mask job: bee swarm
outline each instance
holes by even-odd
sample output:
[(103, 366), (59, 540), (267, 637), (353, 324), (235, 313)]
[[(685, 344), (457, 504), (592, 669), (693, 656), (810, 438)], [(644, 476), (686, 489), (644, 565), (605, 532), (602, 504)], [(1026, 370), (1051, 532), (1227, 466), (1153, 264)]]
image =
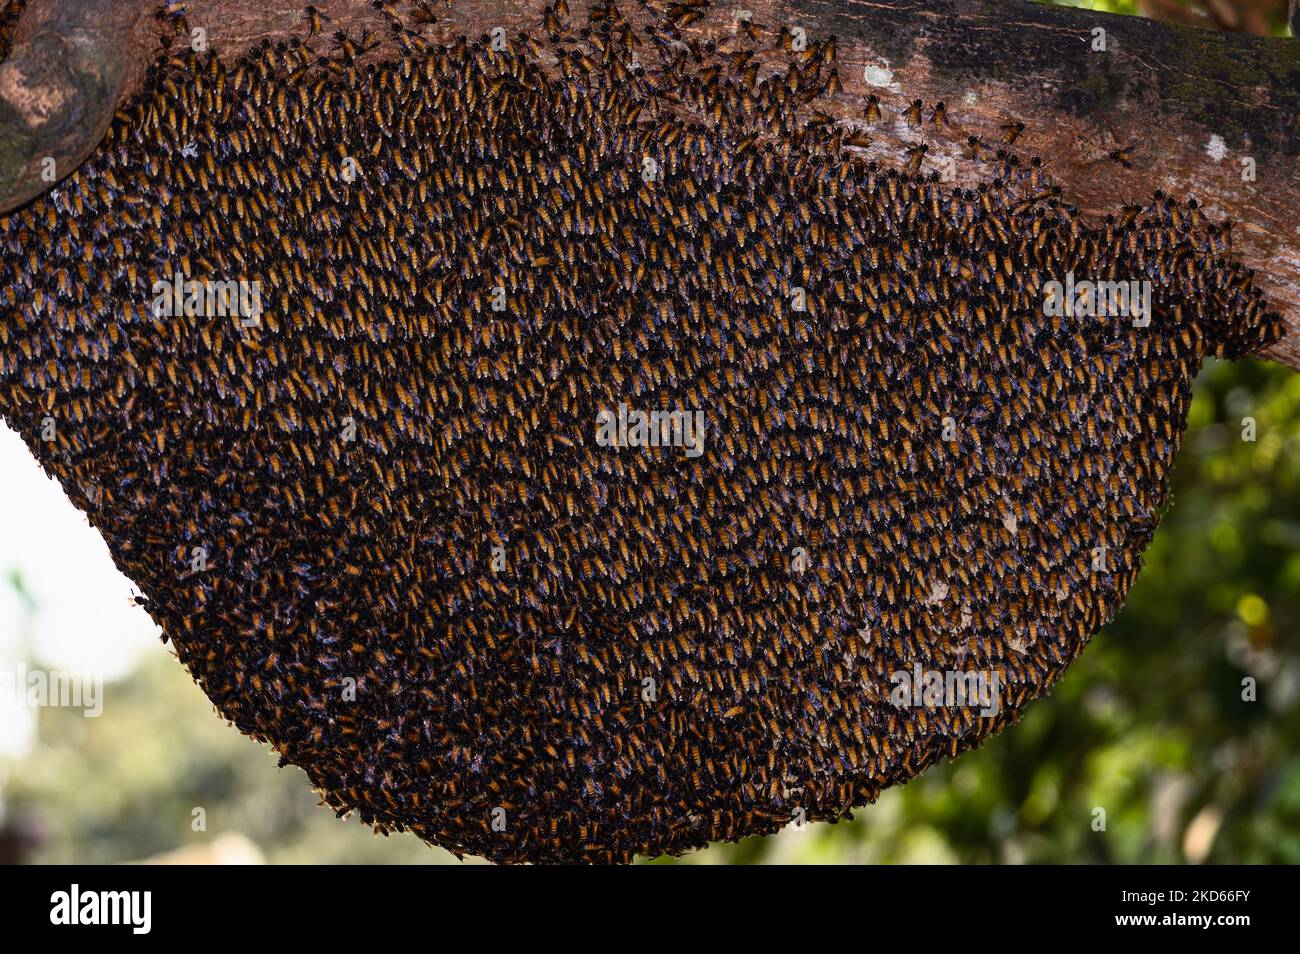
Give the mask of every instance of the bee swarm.
[[(1061, 199), (1037, 162), (1014, 153), (1015, 123), (1000, 142), (963, 144), (988, 173), (978, 189), (948, 188), (917, 146), (900, 162), (873, 159), (871, 139), (900, 124), (960, 142), (958, 109), (903, 100), (860, 104), (862, 122), (849, 130), (819, 110), (840, 94), (830, 38), (796, 49), (776, 26), (747, 22), (724, 44), (684, 43), (680, 30), (708, 4), (669, 4), (645, 26), (603, 3), (582, 20), (560, 4), (530, 36), (424, 42), (425, 4), (392, 16), (404, 55), (368, 62), (366, 40), (313, 21), (300, 41), (264, 46), (235, 63), (190, 51), (163, 60), (92, 158), (59, 188), (0, 221), (0, 412), (98, 529), (191, 673), (224, 716), (304, 769), (334, 809), (453, 850), (503, 861), (620, 861), (778, 830), (793, 818), (834, 819), (1018, 719), (1119, 608), (1159, 519), (1196, 372), (1205, 357), (1250, 354), (1278, 338), (1279, 321), (1229, 250), (1228, 233), (1192, 205), (1161, 194), (1092, 225)], [(596, 445), (596, 415), (619, 404), (704, 411), (705, 453)], [(1151, 281), (1155, 313), (1145, 328), (1122, 316), (1044, 315), (1044, 288), (1067, 277)], [(914, 668), (996, 673), (1000, 708), (895, 706), (892, 676)], [(154, 288), (174, 276), (261, 283), (259, 318), (154, 312)]]

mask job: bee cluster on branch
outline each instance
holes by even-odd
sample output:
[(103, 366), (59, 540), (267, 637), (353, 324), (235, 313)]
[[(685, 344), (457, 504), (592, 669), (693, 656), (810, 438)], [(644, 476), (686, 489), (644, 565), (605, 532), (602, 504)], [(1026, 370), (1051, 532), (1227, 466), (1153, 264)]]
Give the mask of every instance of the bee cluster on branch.
[[(1036, 160), (1014, 154), (1015, 121), (998, 144), (965, 143), (987, 174), (976, 188), (948, 187), (916, 152), (900, 165), (873, 157), (869, 134), (818, 111), (843, 97), (831, 38), (794, 48), (787, 30), (744, 21), (722, 41), (693, 39), (683, 26), (731, 14), (693, 2), (642, 6), (635, 21), (608, 2), (579, 17), (557, 3), (531, 33), (429, 41), (438, 6), (391, 10), (402, 55), (366, 61), (370, 38), (338, 35), (312, 10), (299, 39), (262, 46), (234, 63), (214, 53), (169, 52), (88, 162), (52, 192), (0, 221), (0, 412), (101, 533), (184, 663), (225, 718), (302, 768), (335, 810), (454, 850), (504, 861), (620, 861), (778, 830), (792, 820), (834, 819), (1007, 725), (1049, 687), (1122, 602), (1161, 512), (1197, 369), (1206, 356), (1246, 354), (1277, 338), (1280, 323), (1230, 252), (1227, 229), (1163, 194), (1090, 225), (1062, 199)], [(597, 414), (623, 405), (702, 414), (703, 453), (596, 441)], [(1044, 287), (1068, 275), (1152, 283), (1152, 320), (1043, 309)], [(894, 675), (911, 671), (991, 673), (997, 706), (899, 706), (889, 698)], [(156, 314), (151, 287), (181, 280), (261, 283), (259, 322), (187, 308)], [(954, 109), (873, 98), (855, 105), (866, 126), (903, 123), (937, 139), (954, 134)]]

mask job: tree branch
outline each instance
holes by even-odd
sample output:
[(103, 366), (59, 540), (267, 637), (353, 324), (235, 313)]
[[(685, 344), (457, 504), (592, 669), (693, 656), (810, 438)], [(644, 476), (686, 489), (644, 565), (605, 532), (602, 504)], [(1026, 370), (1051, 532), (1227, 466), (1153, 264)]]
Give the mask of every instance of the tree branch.
[(118, 4), (111, 0), (35, 0), (18, 22), (10, 55), (0, 63), (0, 214), (37, 196), (76, 169), (102, 140), (118, 103), (127, 91), (127, 78), (132, 72), (125, 57), (134, 3)]

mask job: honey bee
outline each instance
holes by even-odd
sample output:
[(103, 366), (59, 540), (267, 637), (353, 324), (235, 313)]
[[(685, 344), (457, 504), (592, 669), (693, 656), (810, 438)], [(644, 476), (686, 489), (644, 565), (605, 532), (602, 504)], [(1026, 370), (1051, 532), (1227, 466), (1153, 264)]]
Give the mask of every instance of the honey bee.
[(864, 119), (869, 124), (873, 124), (881, 120), (881, 111), (878, 94), (869, 94), (866, 99), (864, 110)]
[(313, 36), (319, 34), (322, 29), (322, 22), (330, 19), (313, 5), (308, 5), (303, 12), (308, 21), (308, 35)]
[(1025, 128), (1025, 123), (1018, 121), (1005, 121), (999, 127), (1002, 134), (1001, 139), (1002, 143), (1008, 145), (1014, 144)]
[(413, 9), (409, 13), (413, 23), (417, 25), (427, 25), (437, 23), (437, 18), (431, 8), (431, 0), (413, 0), (412, 5)]
[(1125, 147), (1113, 149), (1108, 153), (1107, 157), (1110, 162), (1119, 164), (1126, 168), (1132, 168), (1132, 153), (1136, 146), (1130, 145)]
[(908, 174), (914, 176), (919, 173), (923, 159), (928, 150), (928, 145), (924, 143), (920, 143), (908, 149), (906, 167)]

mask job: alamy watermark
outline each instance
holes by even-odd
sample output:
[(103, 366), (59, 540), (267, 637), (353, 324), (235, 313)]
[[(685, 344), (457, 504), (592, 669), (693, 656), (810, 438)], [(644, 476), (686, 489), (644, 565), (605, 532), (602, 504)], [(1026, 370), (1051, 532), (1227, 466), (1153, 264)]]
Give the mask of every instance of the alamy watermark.
[(1150, 324), (1152, 287), (1150, 280), (1106, 281), (1085, 280), (1076, 283), (1073, 272), (1068, 272), (1064, 283), (1055, 280), (1047, 282), (1044, 287), (1043, 313), (1048, 316), (1059, 317), (1065, 316), (1134, 317), (1133, 327), (1145, 327)]
[(170, 281), (161, 279), (153, 283), (153, 316), (158, 317), (202, 316), (211, 317), (239, 316), (242, 327), (259, 326), (262, 312), (261, 282), (237, 280), (220, 281), (188, 279), (177, 270)]
[(0, 704), (14, 704), (35, 708), (82, 708), (85, 718), (97, 718), (103, 713), (103, 673), (86, 674), (79, 672), (30, 670), (25, 663), (20, 663), (14, 670), (0, 669)]
[(147, 890), (82, 890), (79, 884), (73, 883), (68, 891), (56, 891), (51, 896), (50, 924), (58, 926), (103, 926), (108, 925), (129, 926), (136, 935), (150, 934), (151, 929), (152, 892)]
[(911, 670), (898, 670), (891, 674), (890, 700), (897, 708), (924, 707), (929, 708), (979, 706), (981, 717), (996, 716), (1000, 710), (999, 673), (989, 670), (925, 670), (918, 661)]
[(687, 457), (696, 458), (704, 453), (705, 425), (703, 410), (630, 410), (625, 403), (620, 403), (616, 412), (603, 408), (596, 416), (596, 443), (602, 447), (672, 447), (683, 448)]

